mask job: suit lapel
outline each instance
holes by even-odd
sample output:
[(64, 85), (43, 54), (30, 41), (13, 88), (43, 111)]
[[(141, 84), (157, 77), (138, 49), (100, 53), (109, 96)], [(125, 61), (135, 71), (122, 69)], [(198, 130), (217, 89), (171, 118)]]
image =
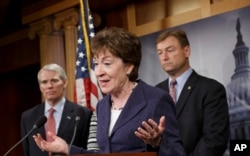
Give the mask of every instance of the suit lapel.
[(187, 101), (190, 96), (191, 93), (195, 87), (195, 81), (197, 81), (197, 75), (195, 71), (193, 71), (189, 78), (187, 80), (183, 88), (176, 104), (176, 113), (177, 119), (180, 114), (183, 108)]
[[(38, 118), (36, 120), (35, 118), (34, 124), (36, 122), (39, 117), (44, 116), (44, 114), (45, 104), (43, 103), (41, 104), (37, 107), (37, 108), (33, 113), (35, 114), (31, 115)], [(46, 122), (42, 127), (35, 130), (34, 129), (34, 134), (40, 133), (43, 138), (45, 138), (45, 126)]]
[(57, 135), (60, 136), (62, 135), (60, 134), (64, 134), (64, 131), (68, 128), (70, 123), (74, 121), (74, 110), (71, 106), (70, 108), (70, 104), (68, 100), (67, 101), (66, 99), (65, 104), (63, 111), (62, 116), (58, 130), (58, 131)]
[(114, 127), (111, 135), (122, 126), (128, 122), (137, 115), (140, 111), (140, 110), (144, 108), (146, 104), (145, 97), (144, 98), (142, 83), (139, 83), (132, 93), (131, 94), (125, 106), (116, 122), (115, 126)]
[[(145, 95), (144, 97), (142, 83), (139, 83), (132, 93), (131, 94), (125, 106), (115, 124), (110, 137), (121, 127), (128, 122), (137, 115), (140, 111), (140, 110), (144, 108), (146, 104), (145, 99)], [(97, 106), (97, 112), (102, 112), (97, 114), (98, 120), (102, 122), (98, 122), (98, 132), (97, 137), (105, 140), (105, 146), (110, 146), (109, 142), (108, 131), (109, 129), (111, 112), (110, 107), (110, 95), (106, 95)], [(109, 147), (106, 148), (109, 149)]]
[[(110, 121), (110, 95), (106, 95), (101, 101), (101, 102), (97, 104), (97, 129), (97, 140), (102, 140), (106, 147), (108, 147), (105, 149), (110, 149), (110, 144), (108, 136), (109, 125)], [(100, 121), (102, 122), (99, 122)]]

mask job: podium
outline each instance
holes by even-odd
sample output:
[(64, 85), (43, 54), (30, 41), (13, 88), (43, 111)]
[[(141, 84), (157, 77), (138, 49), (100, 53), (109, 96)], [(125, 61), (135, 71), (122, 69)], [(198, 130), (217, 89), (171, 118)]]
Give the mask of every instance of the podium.
[(155, 152), (145, 152), (131, 153), (127, 152), (125, 153), (117, 153), (103, 154), (83, 154), (69, 155), (72, 156), (157, 156), (157, 153)]

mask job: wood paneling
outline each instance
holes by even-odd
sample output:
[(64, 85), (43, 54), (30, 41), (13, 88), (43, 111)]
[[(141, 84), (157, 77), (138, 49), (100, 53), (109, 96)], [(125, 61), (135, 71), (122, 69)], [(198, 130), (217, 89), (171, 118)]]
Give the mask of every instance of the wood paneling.
[[(244, 7), (250, 6), (250, 0), (214, 0), (210, 1), (206, 0), (189, 0), (191, 1), (181, 0), (176, 1), (174, 0), (157, 0), (153, 1), (147, 0), (145, 1), (140, 1), (130, 5), (134, 5), (128, 7), (127, 14), (131, 16), (135, 13), (134, 22), (128, 22), (129, 31), (133, 32), (139, 36), (141, 36), (155, 32), (163, 29), (172, 27), (180, 25), (202, 19), (223, 13)], [(132, 20), (128, 18), (128, 21)]]
[[(20, 121), (21, 113), (29, 108), (30, 108), (37, 104), (41, 103), (41, 95), (38, 84), (37, 77), (37, 73), (40, 67), (40, 64), (33, 64), (28, 66), (27, 66), (2, 74), (0, 74), (0, 84), (1, 88), (0, 93), (0, 99), (1, 103), (0, 108), (0, 112), (1, 116), (0, 121), (3, 126), (0, 130), (0, 132), (2, 135), (0, 141), (0, 155), (4, 155), (4, 153), (8, 151), (11, 147), (21, 139), (20, 133)], [(8, 156), (23, 156), (22, 144), (18, 145), (12, 152), (10, 152)]]
[[(31, 40), (29, 38), (25, 38), (17, 36), (13, 36), (7, 40), (5, 40), (9, 42), (14, 41), (13, 43), (9, 44), (5, 43), (4, 46), (0, 46), (0, 73), (8, 72), (9, 71), (24, 67), (30, 65), (40, 63), (40, 57), (39, 42), (37, 39)], [(20, 40), (15, 40), (18, 38)]]
[[(36, 75), (40, 67), (40, 47), (38, 38), (31, 40), (27, 38), (28, 32), (27, 30), (21, 30), (20, 32), (16, 32), (0, 39), (0, 84), (1, 88), (0, 99), (2, 102), (0, 107), (1, 121), (6, 129), (1, 129), (0, 133), (5, 135), (0, 140), (0, 156), (5, 152), (20, 139), (20, 113), (41, 101), (41, 95), (38, 87)], [(91, 7), (93, 7), (95, 12), (101, 17), (101, 25), (98, 29), (108, 26), (113, 26), (122, 27), (140, 36), (146, 35), (152, 33), (168, 28), (180, 25), (202, 19), (230, 11), (248, 6), (250, 6), (250, 0), (177, 0), (120, 0), (121, 3), (111, 0), (103, 1), (95, 1), (95, 4), (91, 2)], [(32, 13), (23, 15), (22, 23), (26, 26), (36, 21), (73, 7), (79, 8), (79, 0), (58, 0), (58, 3), (54, 3), (48, 7), (33, 11)], [(9, 155), (22, 155), (21, 145)]]

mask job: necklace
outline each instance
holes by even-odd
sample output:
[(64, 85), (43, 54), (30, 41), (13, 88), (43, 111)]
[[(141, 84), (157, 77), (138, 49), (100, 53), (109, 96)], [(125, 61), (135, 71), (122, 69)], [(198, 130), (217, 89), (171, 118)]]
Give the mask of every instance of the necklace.
[(111, 96), (111, 108), (114, 110), (121, 110), (125, 107), (124, 106), (117, 108), (114, 106), (114, 103)]
[[(123, 110), (124, 106), (123, 104), (123, 106), (118, 108), (116, 107), (115, 106), (113, 101), (112, 96), (110, 96), (111, 100), (110, 98), (111, 104), (111, 109), (116, 110)], [(132, 88), (131, 92), (132, 92), (137, 84), (136, 82), (133, 82)]]

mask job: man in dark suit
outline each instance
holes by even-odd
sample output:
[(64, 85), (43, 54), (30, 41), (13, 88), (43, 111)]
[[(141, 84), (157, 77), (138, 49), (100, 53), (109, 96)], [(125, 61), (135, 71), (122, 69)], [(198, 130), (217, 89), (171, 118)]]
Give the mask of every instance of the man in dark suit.
[[(50, 108), (52, 108), (55, 110), (54, 114), (55, 126), (56, 134), (65, 140), (69, 144), (73, 137), (76, 120), (76, 116), (80, 116), (80, 120), (78, 121), (75, 138), (73, 144), (81, 147), (86, 148), (89, 131), (89, 126), (92, 113), (89, 109), (73, 103), (64, 97), (64, 91), (67, 85), (67, 77), (65, 72), (59, 65), (55, 64), (48, 64), (43, 67), (38, 73), (38, 80), (40, 89), (45, 100), (42, 104), (37, 105), (30, 109), (22, 113), (21, 122), (21, 133), (24, 137), (32, 128), (37, 119), (44, 115), (48, 117)], [(23, 141), (23, 145), (25, 156), (48, 156), (48, 152), (40, 150), (34, 141), (32, 136), (39, 133), (46, 138), (46, 127), (48, 120), (43, 127), (36, 129), (30, 134), (28, 138)]]
[(226, 93), (224, 86), (215, 80), (198, 75), (190, 66), (189, 62), (189, 58), (191, 51), (189, 42), (186, 33), (181, 30), (170, 30), (159, 35), (156, 41), (156, 46), (161, 66), (165, 70), (169, 77), (169, 78), (158, 84), (156, 86), (168, 92), (169, 92), (169, 87), (171, 80), (176, 80), (177, 84), (175, 85), (176, 93), (176, 115), (182, 141), (186, 151), (189, 156), (221, 156), (225, 152), (229, 137), (229, 117)]

